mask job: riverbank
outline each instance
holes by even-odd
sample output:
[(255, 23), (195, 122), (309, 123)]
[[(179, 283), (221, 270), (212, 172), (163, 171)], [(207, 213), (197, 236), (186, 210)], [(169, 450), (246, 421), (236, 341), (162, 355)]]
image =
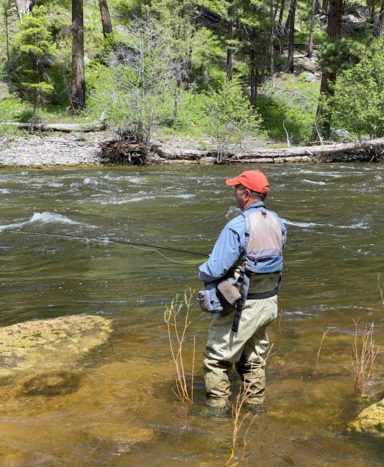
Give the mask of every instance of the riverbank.
[[(115, 137), (108, 131), (98, 132), (62, 134), (63, 133), (41, 133), (32, 135), (20, 136), (9, 135), (0, 137), (0, 167), (34, 167), (57, 166), (99, 165), (106, 162), (102, 155), (101, 144)], [(178, 163), (214, 163), (216, 158), (214, 142), (208, 138), (201, 139), (168, 137), (166, 138), (156, 137), (146, 157), (146, 163), (152, 164), (165, 163), (171, 164)], [(272, 142), (257, 138), (248, 138), (240, 144), (230, 146), (230, 154), (244, 154), (249, 153), (256, 148), (267, 148)]]
[[(107, 130), (102, 132), (61, 134), (63, 133), (43, 133), (25, 136), (6, 136), (0, 137), (0, 167), (30, 167), (41, 168), (49, 166), (91, 166), (104, 164), (109, 162), (102, 152), (101, 144), (114, 138)], [(384, 138), (368, 141), (364, 143), (354, 143), (330, 144), (319, 146), (293, 147), (277, 148), (275, 143), (257, 138), (248, 138), (239, 144), (229, 146), (226, 156), (220, 161), (226, 163), (273, 163), (296, 162), (329, 162), (382, 161), (384, 157)], [(218, 154), (213, 141), (208, 138), (202, 139), (186, 139), (174, 138), (156, 138), (143, 157), (136, 159), (135, 148), (125, 149), (130, 145), (124, 144), (119, 160), (123, 163), (142, 164), (144, 159), (146, 164), (212, 164), (218, 162)]]
[(102, 133), (61, 135), (49, 133), (48, 135), (9, 136), (0, 137), (0, 167), (33, 167), (58, 166), (97, 165), (101, 163), (100, 156), (100, 145), (106, 135)]

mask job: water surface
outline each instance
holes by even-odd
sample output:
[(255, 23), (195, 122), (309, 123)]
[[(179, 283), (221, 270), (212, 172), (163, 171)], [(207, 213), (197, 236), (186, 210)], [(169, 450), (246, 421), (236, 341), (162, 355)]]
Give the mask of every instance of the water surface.
[[(76, 391), (58, 396), (20, 396), (17, 377), (0, 385), (0, 465), (68, 465), (164, 466), (193, 465), (224, 465), (231, 449), (232, 419), (209, 416), (205, 408), (201, 364), (209, 320), (193, 305), (185, 353), (189, 369), (194, 336), (196, 340), (196, 365), (194, 403), (188, 414), (181, 410), (173, 394), (174, 374), (162, 312), (177, 293), (182, 293), (187, 286), (198, 289), (197, 268), (203, 257), (124, 244), (129, 241), (208, 253), (224, 223), (235, 215), (232, 190), (224, 185), (224, 179), (252, 166), (175, 167), (31, 170), (0, 170), (1, 327), (29, 320), (84, 313), (104, 316), (113, 321), (113, 332), (109, 342), (77, 363), (82, 378)], [(354, 377), (351, 354), (354, 337), (354, 319), (359, 319), (363, 326), (375, 322), (375, 341), (383, 346), (383, 311), (378, 284), (379, 275), (384, 286), (383, 253), (383, 197), (384, 167), (380, 165), (350, 164), (314, 165), (268, 165), (264, 167), (273, 187), (267, 204), (286, 220), (289, 239), (285, 251), (285, 273), (280, 298), (280, 318), (269, 328), (273, 348), (269, 358), (266, 414), (257, 417), (249, 431), (242, 465), (384, 465), (381, 440), (346, 432), (347, 423), (365, 406), (383, 393), (383, 358), (379, 355), (369, 390), (372, 400), (361, 401), (354, 391)], [(323, 332), (328, 329), (315, 373), (316, 361)], [(233, 374), (233, 390), (236, 395), (239, 381)]]

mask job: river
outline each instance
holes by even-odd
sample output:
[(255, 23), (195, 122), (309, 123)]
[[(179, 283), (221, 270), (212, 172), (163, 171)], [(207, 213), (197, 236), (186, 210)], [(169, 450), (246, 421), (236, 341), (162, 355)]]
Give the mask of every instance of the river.
[[(166, 305), (189, 286), (195, 290), (202, 286), (196, 278), (201, 256), (126, 244), (136, 242), (208, 254), (222, 226), (236, 214), (232, 189), (226, 187), (223, 180), (253, 166), (182, 166), (172, 167), (0, 170), (1, 327), (31, 320), (78, 314), (96, 314), (112, 320), (113, 332), (108, 342), (77, 363), (82, 373), (79, 388), (65, 395), (18, 395), (16, 380), (0, 381), (0, 465), (9, 466), (137, 466), (224, 466), (231, 450), (232, 418), (210, 415), (205, 408), (201, 360), (210, 319), (193, 304), (185, 349), (186, 365), (189, 369), (194, 337), (196, 342), (196, 368), (194, 380), (194, 402), (189, 411), (182, 410), (174, 394), (174, 373), (163, 315)], [(384, 367), (382, 354), (377, 357), (366, 400), (361, 400), (354, 390), (354, 371), (351, 357), (355, 333), (354, 320), (360, 320), (362, 327), (373, 322), (376, 344), (384, 345), (383, 307), (378, 284), (384, 285), (383, 228), (384, 166), (371, 164), (272, 165), (260, 166), (269, 176), (272, 188), (267, 204), (285, 219), (288, 230), (279, 319), (271, 325), (269, 334), (273, 347), (269, 356), (266, 413), (255, 418), (247, 433), (245, 449), (238, 452), (239, 465), (254, 466), (306, 465), (369, 466), (384, 465), (382, 440), (347, 432), (347, 425), (363, 407), (383, 396)], [(235, 393), (239, 382), (234, 373), (232, 380)]]

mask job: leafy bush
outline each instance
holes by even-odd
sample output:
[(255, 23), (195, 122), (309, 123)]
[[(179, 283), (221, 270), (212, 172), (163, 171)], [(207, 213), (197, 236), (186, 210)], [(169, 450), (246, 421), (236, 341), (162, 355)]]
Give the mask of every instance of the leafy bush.
[(222, 89), (213, 93), (206, 106), (206, 111), (209, 118), (209, 128), (211, 136), (216, 140), (219, 162), (223, 159), (227, 153), (229, 144), (238, 143), (246, 136), (258, 131), (261, 124), (261, 117), (257, 112), (250, 104), (248, 98), (244, 95), (238, 82), (235, 80), (226, 82), (223, 86)]
[(384, 37), (373, 45), (368, 56), (359, 63), (351, 68), (342, 72), (339, 76), (334, 88), (335, 94), (328, 102), (328, 108), (331, 113), (333, 126), (345, 129), (352, 132), (358, 136), (367, 135), (371, 137), (379, 137), (384, 136)]
[(267, 83), (260, 88), (260, 94), (258, 98), (258, 109), (263, 119), (263, 128), (271, 138), (279, 140), (286, 140), (289, 138), (290, 143), (297, 144), (308, 143), (311, 139), (313, 122), (315, 118), (318, 98), (319, 94), (319, 82), (307, 82), (300, 77), (290, 74), (281, 76), (276, 82), (274, 86)]

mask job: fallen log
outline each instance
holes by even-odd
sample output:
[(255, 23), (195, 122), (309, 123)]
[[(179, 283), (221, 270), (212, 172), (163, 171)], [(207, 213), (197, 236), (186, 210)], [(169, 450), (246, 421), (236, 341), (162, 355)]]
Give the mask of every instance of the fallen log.
[(151, 148), (151, 152), (157, 156), (156, 162), (165, 161), (194, 161), (198, 162), (213, 158), (216, 163), (244, 163), (257, 162), (261, 163), (302, 162), (314, 161), (319, 162), (329, 162), (341, 160), (362, 161), (375, 161), (384, 159), (384, 138), (379, 138), (366, 141), (347, 143), (336, 143), (317, 146), (307, 146), (283, 148), (262, 148), (249, 151), (240, 151), (237, 153), (232, 152), (227, 154), (218, 162), (217, 152), (213, 151), (183, 150), (167, 152), (164, 148), (159, 147)]
[(325, 145), (282, 148), (261, 148), (246, 152), (242, 151), (227, 153), (224, 157), (215, 151), (184, 149), (168, 150), (160, 145), (148, 145), (127, 139), (105, 141), (101, 144), (102, 162), (110, 164), (128, 164), (133, 165), (154, 164), (209, 164), (260, 163), (309, 162), (362, 161), (373, 161), (384, 160), (384, 137), (363, 142), (331, 144)]
[(93, 132), (102, 131), (106, 129), (106, 119), (103, 114), (98, 121), (91, 123), (86, 124), (54, 123), (49, 124), (45, 123), (34, 123), (12, 122), (0, 122), (0, 125), (5, 126), (13, 126), (22, 129), (45, 131), (73, 132)]

